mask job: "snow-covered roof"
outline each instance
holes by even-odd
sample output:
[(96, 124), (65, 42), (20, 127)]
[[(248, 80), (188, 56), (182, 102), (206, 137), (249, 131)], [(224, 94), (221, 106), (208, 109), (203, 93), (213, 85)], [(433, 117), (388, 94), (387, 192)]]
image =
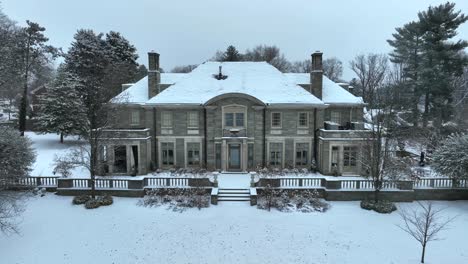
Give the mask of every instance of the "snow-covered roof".
[[(266, 62), (205, 62), (196, 68), (183, 79), (166, 89), (156, 96), (148, 100), (147, 104), (204, 104), (214, 97), (231, 93), (239, 93), (251, 96), (261, 101), (266, 104), (300, 104), (323, 105), (323, 102), (299, 86), (291, 82), (278, 70)], [(219, 73), (219, 66), (222, 66), (222, 74), (228, 77), (223, 80), (218, 80), (212, 76)]]
[[(334, 82), (324, 75), (323, 78), (323, 82), (322, 101), (327, 104), (351, 104), (349, 105), (358, 104), (363, 104), (362, 97), (357, 97), (352, 94), (338, 84)], [(284, 74), (292, 83), (301, 84), (310, 84), (310, 73), (286, 73)]]
[[(328, 104), (354, 105), (363, 103), (362, 98), (355, 96), (323, 75), (323, 84), (322, 101), (304, 89), (298, 84), (310, 84), (310, 77), (309, 73), (282, 73), (266, 62), (205, 62), (197, 67), (190, 73), (161, 73), (161, 84), (171, 85), (153, 98), (148, 99), (148, 77), (143, 78), (115, 97), (112, 101), (118, 103), (146, 104), (151, 105), (165, 105), (170, 104), (183, 105), (194, 104), (199, 105), (207, 103), (212, 99), (225, 94), (244, 94), (252, 97), (266, 104), (296, 104), (318, 106)], [(213, 77), (219, 73), (219, 66), (222, 66), (222, 73), (228, 78), (220, 80)]]
[[(148, 77), (146, 76), (122, 92), (113, 99), (114, 102), (141, 104), (147, 103), (148, 99)], [(167, 84), (171, 85), (186, 77), (187, 74), (179, 73), (161, 73), (161, 84)]]

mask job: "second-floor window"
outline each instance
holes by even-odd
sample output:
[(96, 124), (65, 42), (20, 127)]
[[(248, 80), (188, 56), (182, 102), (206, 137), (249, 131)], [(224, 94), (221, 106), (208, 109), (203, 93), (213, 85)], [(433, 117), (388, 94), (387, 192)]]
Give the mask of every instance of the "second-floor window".
[(225, 113), (225, 127), (244, 127), (244, 113)]
[(271, 127), (274, 128), (281, 128), (282, 124), (281, 115), (281, 113), (277, 112), (273, 112), (271, 115)]
[(341, 122), (341, 116), (339, 111), (336, 111), (332, 110), (330, 114), (330, 121), (336, 123), (336, 124), (340, 124)]
[(198, 128), (199, 124), (199, 117), (198, 112), (192, 111), (194, 112), (188, 112), (188, 118), (187, 123), (188, 121), (188, 127), (191, 128)]
[(132, 110), (131, 113), (130, 117), (130, 121), (131, 125), (139, 125), (140, 121), (140, 114), (139, 110)]
[(162, 127), (167, 128), (171, 128), (173, 123), (172, 117), (172, 113), (170, 112), (162, 112)]
[(298, 115), (298, 127), (304, 128), (308, 127), (308, 113), (306, 112), (300, 112)]

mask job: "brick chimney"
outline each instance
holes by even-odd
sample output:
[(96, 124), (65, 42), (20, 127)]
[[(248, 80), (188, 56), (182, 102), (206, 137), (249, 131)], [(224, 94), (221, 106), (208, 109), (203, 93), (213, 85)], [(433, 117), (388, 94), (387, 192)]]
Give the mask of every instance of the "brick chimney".
[(160, 55), (157, 53), (153, 51), (149, 52), (148, 53), (148, 58), (149, 62), (148, 67), (149, 65), (148, 72), (148, 94), (149, 98), (147, 99), (150, 99), (159, 93), (160, 79), (159, 57)]
[(322, 56), (323, 52), (317, 51), (311, 55), (312, 59), (311, 61), (312, 65), (311, 64), (310, 81), (310, 92), (315, 96), (320, 99), (322, 99), (323, 81), (323, 71), (322, 60)]

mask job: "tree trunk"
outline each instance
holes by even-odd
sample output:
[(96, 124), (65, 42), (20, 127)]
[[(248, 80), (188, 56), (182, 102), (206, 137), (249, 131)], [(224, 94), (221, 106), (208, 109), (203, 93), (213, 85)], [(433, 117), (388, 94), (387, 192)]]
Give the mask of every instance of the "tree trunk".
[(429, 93), (426, 93), (425, 96), (424, 115), (423, 113), (423, 127), (427, 127), (429, 114)]
[(426, 245), (423, 245), (422, 253), (421, 258), (421, 263), (424, 263), (425, 255), (425, 249)]
[(63, 145), (64, 141), (64, 137), (63, 133), (60, 133), (60, 143), (62, 143)]

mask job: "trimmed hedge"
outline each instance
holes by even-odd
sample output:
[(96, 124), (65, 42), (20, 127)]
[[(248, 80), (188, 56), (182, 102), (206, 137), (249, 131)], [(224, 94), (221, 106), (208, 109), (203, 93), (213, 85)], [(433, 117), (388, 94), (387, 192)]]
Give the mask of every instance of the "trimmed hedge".
[(93, 209), (97, 208), (102, 205), (101, 204), (99, 200), (100, 199), (92, 199), (88, 200), (85, 204), (85, 208), (88, 209)]
[(390, 213), (398, 209), (396, 207), (392, 202), (389, 201), (383, 200), (377, 202), (370, 200), (364, 200), (366, 201), (361, 201), (360, 205), (362, 209), (375, 211), (379, 213)]
[(105, 194), (107, 195), (102, 196), (97, 199), (99, 201), (100, 205), (105, 206), (107, 206), (113, 204), (113, 200), (112, 196)]

